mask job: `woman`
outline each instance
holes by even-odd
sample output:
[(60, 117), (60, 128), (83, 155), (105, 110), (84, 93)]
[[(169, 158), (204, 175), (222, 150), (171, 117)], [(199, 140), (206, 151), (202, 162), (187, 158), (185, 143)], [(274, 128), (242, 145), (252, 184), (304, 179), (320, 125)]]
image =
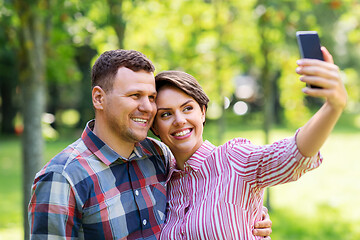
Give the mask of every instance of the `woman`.
[(252, 234), (254, 222), (261, 220), (261, 210), (264, 188), (296, 180), (306, 172), (319, 166), (323, 160), (318, 151), (330, 133), (345, 107), (347, 95), (340, 78), (338, 67), (333, 64), (332, 57), (326, 49), (322, 48), (325, 62), (317, 60), (303, 59), (298, 61), (297, 73), (301, 74), (300, 81), (322, 87), (322, 89), (314, 89), (304, 88), (304, 93), (310, 96), (323, 97), (327, 100), (320, 110), (292, 137), (281, 140), (270, 145), (262, 146), (253, 145), (249, 140), (241, 138), (232, 139), (221, 146), (217, 147), (202, 138), (207, 106), (209, 100), (196, 80), (191, 75), (177, 71), (167, 71), (160, 73), (156, 76), (157, 97), (156, 101), (158, 110), (152, 130), (171, 150), (176, 160), (172, 167), (168, 185), (169, 190), (167, 216), (166, 223), (162, 231), (161, 239), (262, 239)]

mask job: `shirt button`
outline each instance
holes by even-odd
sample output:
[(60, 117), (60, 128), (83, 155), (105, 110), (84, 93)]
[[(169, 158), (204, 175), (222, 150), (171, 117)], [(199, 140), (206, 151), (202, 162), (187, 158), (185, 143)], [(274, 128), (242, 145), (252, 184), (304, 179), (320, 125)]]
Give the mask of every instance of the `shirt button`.
[(145, 218), (143, 221), (143, 225), (146, 225), (147, 224), (147, 220)]
[(135, 195), (138, 196), (139, 195), (139, 191), (137, 190), (135, 190)]

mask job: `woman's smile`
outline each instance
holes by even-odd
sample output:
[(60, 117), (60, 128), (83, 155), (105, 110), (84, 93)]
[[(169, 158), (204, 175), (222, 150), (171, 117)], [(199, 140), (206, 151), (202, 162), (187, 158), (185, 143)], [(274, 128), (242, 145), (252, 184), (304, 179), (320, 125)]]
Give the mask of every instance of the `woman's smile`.
[(181, 140), (185, 139), (191, 135), (192, 131), (192, 129), (188, 128), (186, 129), (184, 129), (176, 131), (175, 132), (171, 134), (175, 139)]

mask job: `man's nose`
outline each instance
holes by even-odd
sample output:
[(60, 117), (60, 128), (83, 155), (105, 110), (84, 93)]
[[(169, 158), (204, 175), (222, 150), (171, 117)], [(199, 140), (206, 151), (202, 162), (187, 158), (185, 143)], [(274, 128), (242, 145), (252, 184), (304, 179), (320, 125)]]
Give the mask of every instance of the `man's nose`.
[(139, 109), (140, 111), (149, 112), (153, 111), (155, 108), (155, 103), (150, 100), (149, 98), (145, 97), (144, 98), (143, 97), (139, 106)]

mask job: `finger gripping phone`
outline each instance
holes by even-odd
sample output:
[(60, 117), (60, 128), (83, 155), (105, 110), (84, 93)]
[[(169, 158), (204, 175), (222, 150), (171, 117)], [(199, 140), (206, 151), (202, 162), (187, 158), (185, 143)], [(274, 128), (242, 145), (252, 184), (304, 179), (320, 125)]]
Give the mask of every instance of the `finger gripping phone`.
[[(298, 44), (300, 52), (301, 58), (306, 58), (324, 60), (323, 55), (321, 50), (321, 46), (319, 37), (316, 31), (297, 31), (296, 34)], [(310, 87), (315, 88), (319, 88), (319, 87), (312, 85), (307, 85)]]

